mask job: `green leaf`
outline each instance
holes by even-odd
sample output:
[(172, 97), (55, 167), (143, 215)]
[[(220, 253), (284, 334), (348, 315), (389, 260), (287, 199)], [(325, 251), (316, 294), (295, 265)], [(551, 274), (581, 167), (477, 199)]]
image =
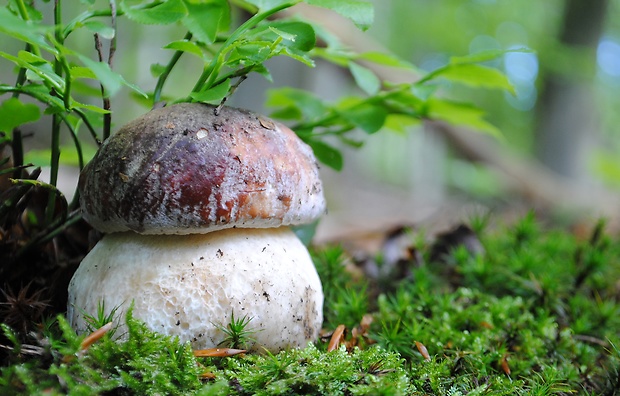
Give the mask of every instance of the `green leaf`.
[(316, 44), (316, 36), (313, 27), (307, 23), (295, 21), (284, 21), (280, 22), (269, 22), (269, 29), (275, 29), (276, 34), (282, 37), (287, 47), (294, 48), (300, 51), (306, 52), (312, 50)]
[(338, 110), (342, 117), (367, 133), (371, 134), (380, 130), (385, 123), (388, 114), (387, 110), (382, 107), (366, 103), (359, 104), (348, 109)]
[(367, 30), (372, 25), (374, 17), (374, 8), (371, 2), (360, 0), (306, 0), (307, 3), (313, 5), (333, 10), (334, 11), (351, 20), (356, 26), (362, 30)]
[(315, 67), (315, 63), (313, 59), (308, 55), (304, 52), (298, 51), (296, 49), (292, 48), (285, 47), (280, 50), (276, 55), (282, 55), (287, 56), (295, 60), (304, 64), (309, 67)]
[(264, 77), (267, 81), (272, 82), (273, 82), (273, 79), (269, 70), (262, 64), (257, 64), (252, 68), (252, 72), (259, 74)]
[(485, 114), (484, 111), (470, 104), (459, 103), (435, 98), (432, 98), (427, 101), (427, 107), (426, 116), (432, 119), (441, 120), (454, 125), (470, 127), (477, 130), (490, 134), (498, 138), (502, 138), (501, 132), (494, 126), (483, 119)]
[(226, 31), (230, 24), (230, 8), (226, 0), (215, 0), (199, 2), (185, 0), (185, 5), (188, 11), (182, 22), (185, 27), (190, 31), (195, 39), (206, 44), (212, 44), (216, 39), (218, 32)]
[(83, 109), (99, 114), (107, 114), (112, 113), (108, 110), (106, 110), (98, 106), (94, 105), (86, 104), (75, 101), (72, 101), (72, 107), (74, 108), (78, 108)]
[(265, 11), (288, 4), (291, 6), (295, 4), (300, 2), (302, 0), (245, 0), (244, 2), (255, 6), (261, 11)]
[(57, 96), (51, 95), (48, 87), (42, 84), (33, 83), (20, 87), (20, 91), (25, 93), (35, 98), (48, 106), (57, 110), (63, 112), (65, 111), (64, 104), (63, 100)]
[(0, 10), (0, 32), (17, 39), (45, 49), (50, 52), (55, 53), (55, 49), (46, 42), (43, 35), (53, 31), (53, 26), (44, 26), (32, 21), (25, 21), (11, 13), (7, 8), (3, 7)]
[(140, 6), (130, 6), (127, 1), (121, 2), (121, 8), (125, 14), (129, 19), (142, 24), (157, 24), (162, 25), (174, 23), (182, 19), (188, 14), (188, 10), (182, 0), (169, 0), (151, 7), (145, 8)]
[(519, 48), (521, 49), (503, 50), (491, 50), (483, 51), (468, 55), (464, 56), (456, 57), (450, 57), (450, 64), (480, 63), (494, 60), (499, 58), (509, 52), (523, 52), (530, 53), (535, 51), (525, 48)]
[(227, 61), (227, 66), (233, 68), (239, 65), (261, 64), (274, 55), (271, 50), (272, 43), (267, 41), (254, 41), (238, 45), (231, 51), (231, 55)]
[(25, 51), (20, 51), (17, 57), (7, 53), (0, 51), (0, 56), (15, 63), (20, 67), (27, 69), (27, 78), (33, 81), (45, 81), (59, 91), (64, 91), (64, 80), (58, 75), (54, 71), (50, 63), (46, 62), (43, 63), (38, 61), (35, 63), (31, 63), (21, 57), (31, 60), (32, 59), (41, 59), (33, 55), (34, 58)]
[(227, 62), (228, 67), (236, 67), (239, 65), (247, 66), (253, 64), (258, 65), (275, 56), (284, 55), (303, 63), (310, 67), (315, 67), (314, 61), (307, 53), (315, 46), (316, 40), (313, 27), (305, 22), (287, 21), (281, 22), (277, 21), (265, 24), (253, 30), (245, 36), (243, 41), (238, 41)]
[(94, 61), (88, 57), (78, 54), (79, 58), (85, 66), (89, 68), (95, 75), (104, 88), (108, 97), (114, 96), (119, 91), (122, 86), (126, 86), (138, 93), (144, 96), (148, 96), (139, 87), (126, 81), (121, 75), (113, 71), (107, 63)]
[(379, 91), (381, 87), (381, 83), (378, 77), (369, 69), (358, 64), (354, 62), (349, 62), (349, 69), (356, 83), (367, 95), (372, 96), (376, 95)]
[(274, 33), (281, 38), (285, 40), (291, 41), (293, 42), (294, 41), (296, 36), (293, 34), (288, 33), (276, 28), (272, 26), (269, 26), (268, 29), (272, 32)]
[(329, 48), (315, 47), (312, 52), (312, 55), (317, 58), (322, 58), (333, 64), (343, 67), (347, 67), (353, 57), (353, 54), (340, 50), (332, 50)]
[(266, 103), (267, 106), (274, 107), (284, 108), (289, 115), (298, 115), (297, 119), (304, 118), (308, 120), (312, 120), (317, 119), (325, 115), (328, 111), (328, 109), (319, 98), (306, 91), (287, 87), (269, 90)]
[(20, 50), (18, 53), (18, 58), (24, 61), (29, 63), (38, 65), (45, 64), (52, 64), (49, 61), (28, 51)]
[(222, 83), (206, 91), (193, 93), (190, 96), (194, 101), (204, 103), (215, 104), (219, 104), (226, 96), (230, 90), (231, 85), (229, 78)]
[(194, 42), (186, 40), (179, 40), (177, 41), (173, 41), (162, 48), (176, 50), (190, 53), (195, 55), (202, 59), (205, 59), (204, 54), (202, 49), (199, 45)]
[[(44, 166), (49, 166), (49, 162), (51, 157), (51, 149), (39, 149), (37, 150), (29, 150), (25, 155), (24, 159), (26, 163), (31, 163), (37, 166), (46, 167)], [(68, 145), (63, 145), (59, 148), (61, 149), (60, 164), (64, 165), (77, 167), (80, 163), (80, 159), (76, 151), (74, 146)], [(89, 161), (96, 153), (96, 149), (89, 145), (82, 145), (84, 160)]]
[(419, 70), (412, 64), (394, 55), (380, 52), (374, 52), (372, 51), (354, 55), (356, 59), (368, 61), (379, 65), (391, 67), (402, 68), (409, 69), (415, 71)]
[(103, 38), (109, 40), (115, 38), (115, 29), (99, 21), (88, 21), (84, 23), (84, 27), (85, 27), (92, 32), (99, 34)]
[(503, 89), (515, 94), (515, 90), (513, 86), (509, 81), (506, 75), (496, 69), (481, 65), (466, 63), (459, 63), (455, 64), (451, 64), (445, 67), (441, 68), (434, 72), (431, 80), (437, 78), (444, 78), (450, 81), (476, 87), (499, 89)]
[(90, 69), (86, 67), (74, 66), (72, 67), (71, 68), (71, 78), (75, 80), (81, 78), (94, 79), (98, 78), (96, 76), (91, 69)]
[(317, 159), (324, 164), (338, 171), (342, 170), (343, 164), (343, 157), (341, 152), (337, 149), (321, 141), (315, 140), (307, 140), (306, 143), (311, 146)]
[(153, 63), (155, 64), (151, 64), (150, 69), (151, 75), (156, 78), (157, 78), (165, 72), (166, 68), (166, 66), (158, 63)]
[(407, 132), (410, 127), (421, 124), (421, 120), (407, 115), (401, 114), (389, 114), (386, 118), (384, 125), (384, 127), (403, 134)]
[(0, 131), (8, 133), (11, 133), (14, 128), (21, 125), (38, 120), (41, 116), (39, 107), (34, 104), (25, 104), (16, 98), (9, 98), (0, 104)]

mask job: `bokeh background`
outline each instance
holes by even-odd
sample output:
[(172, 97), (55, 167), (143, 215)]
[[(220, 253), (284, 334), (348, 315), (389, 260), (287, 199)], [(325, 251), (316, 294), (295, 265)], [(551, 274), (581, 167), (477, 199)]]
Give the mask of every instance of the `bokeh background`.
[[(339, 37), (343, 45), (359, 52), (381, 50), (395, 54), (419, 67), (419, 74), (396, 69), (375, 69), (382, 78), (393, 81), (414, 81), (419, 75), (444, 65), (450, 58), (493, 49), (526, 49), (530, 52), (510, 52), (488, 64), (505, 72), (516, 88), (517, 95), (443, 84), (440, 95), (475, 104), (486, 111), (488, 120), (502, 131), (503, 140), (444, 124), (423, 122), (402, 133), (386, 129), (373, 135), (359, 134), (366, 144), (358, 150), (345, 147), (345, 166), (341, 173), (322, 167), (330, 210), (318, 230), (317, 237), (323, 241), (382, 231), (400, 225), (449, 226), (473, 216), (489, 213), (508, 218), (533, 208), (553, 221), (568, 224), (604, 215), (614, 225), (620, 216), (620, 0), (375, 0), (375, 23), (369, 31), (363, 33), (328, 11), (300, 6), (290, 12), (319, 23)], [(274, 59), (269, 63), (274, 83), (255, 75), (243, 83), (229, 103), (268, 114), (267, 92), (272, 87), (291, 86), (309, 89), (328, 101), (356, 91), (348, 72), (320, 61), (314, 70), (287, 59)], [(181, 26), (137, 26), (121, 19), (118, 28), (118, 48), (113, 67), (148, 92), (157, 82), (150, 74), (150, 64), (167, 62), (172, 52), (161, 47), (184, 36)], [(164, 89), (169, 98), (187, 95), (201, 70), (198, 62), (186, 56)], [(45, 119), (24, 129), (33, 136), (27, 140), (27, 160), (45, 165), (49, 143), (48, 123)], [(115, 129), (149, 109), (123, 91), (112, 99)], [(70, 197), (77, 177), (70, 147), (63, 152), (63, 180), (60, 186)], [(76, 35), (72, 44), (84, 48), (94, 47), (90, 37)], [(12, 78), (5, 69), (2, 78)]]

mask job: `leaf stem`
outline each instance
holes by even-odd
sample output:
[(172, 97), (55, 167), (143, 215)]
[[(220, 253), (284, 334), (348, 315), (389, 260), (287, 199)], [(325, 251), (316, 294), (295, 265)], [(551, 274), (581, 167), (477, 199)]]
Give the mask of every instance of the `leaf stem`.
[[(103, 109), (109, 111), (103, 115), (103, 139), (105, 140), (110, 136), (111, 132), (112, 117), (111, 110), (111, 103), (110, 98), (106, 93), (103, 84), (100, 84), (103, 104)], [(113, 60), (116, 49), (117, 38), (116, 36), (116, 21), (117, 9), (115, 0), (110, 0), (111, 21), (112, 27), (115, 33), (110, 41), (107, 59), (106, 61), (111, 70), (113, 66)], [(95, 45), (97, 52), (99, 61), (104, 63), (104, 56), (103, 56), (101, 40), (99, 34), (95, 33), (94, 35)]]
[[(23, 0), (16, 0), (15, 2), (19, 11), (20, 15), (25, 21), (29, 21), (31, 20), (27, 9)], [(36, 55), (40, 57), (41, 55), (39, 48), (33, 44), (32, 48), (32, 52)]]
[[(58, 177), (60, 154), (60, 128), (62, 119), (58, 113), (54, 113), (52, 117), (51, 155), (50, 158), (50, 185), (57, 186)], [(49, 194), (47, 205), (45, 212), (45, 220), (48, 225), (52, 223), (54, 217), (56, 206), (56, 194)], [(62, 12), (60, 0), (54, 0), (54, 23), (56, 27), (61, 26), (62, 20)], [(55, 59), (54, 64), (54, 70), (57, 75), (61, 76), (64, 69), (62, 60), (65, 56), (60, 52)], [(69, 81), (69, 87), (65, 81), (65, 89), (63, 93), (64, 99), (65, 111), (70, 111), (70, 95), (67, 95), (70, 84), (70, 75), (66, 73), (66, 81)], [(62, 33), (59, 28), (55, 30), (55, 40), (62, 45), (63, 41)], [(57, 96), (59, 92), (52, 92), (52, 94)]]
[[(72, 138), (75, 146), (78, 158), (78, 165), (80, 172), (84, 167), (84, 161), (83, 152), (80, 140), (79, 140), (76, 129), (71, 124), (67, 119), (63, 117), (65, 124), (71, 133)], [(76, 185), (74, 196), (71, 203), (69, 205), (69, 209), (73, 210), (77, 208), (79, 204), (79, 190)]]
[(96, 144), (101, 147), (102, 141), (98, 136), (96, 131), (92, 124), (84, 112), (80, 109), (74, 109), (73, 111), (80, 117), (89, 131)]
[[(154, 91), (153, 100), (153, 105), (156, 105), (160, 100), (163, 87), (169, 75), (174, 67), (181, 57), (185, 51), (175, 51), (171, 59), (167, 65), (163, 73), (159, 77)], [(191, 40), (192, 36), (192, 32), (188, 32), (184, 37), (184, 40)]]
[[(20, 167), (23, 165), (24, 152), (23, 151), (23, 142), (21, 130), (18, 128), (14, 128), (11, 141), (11, 148), (13, 160), (13, 164), (16, 168), (13, 176), (15, 178), (19, 178), (22, 171)], [(23, 85), (26, 80), (26, 68), (20, 66), (15, 85), (18, 87)], [(18, 98), (20, 94), (20, 91), (14, 91), (12, 95), (13, 98)], [(29, 52), (31, 48), (30, 44), (28, 42), (25, 47), (25, 51)]]
[(242, 68), (235, 70), (225, 74), (214, 82), (212, 86), (217, 86), (225, 81), (229, 79), (232, 79), (237, 77), (241, 77), (246, 75), (253, 70), (256, 66), (257, 65), (251, 64), (253, 65), (246, 66)]

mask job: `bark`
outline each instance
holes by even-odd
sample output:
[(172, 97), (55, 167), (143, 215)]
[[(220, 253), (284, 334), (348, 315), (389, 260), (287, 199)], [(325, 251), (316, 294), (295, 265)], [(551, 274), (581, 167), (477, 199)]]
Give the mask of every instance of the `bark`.
[[(583, 181), (588, 181), (587, 166), (588, 156), (597, 140), (598, 130), (598, 117), (592, 86), (592, 76), (582, 79), (552, 73), (546, 76), (537, 111), (539, 121), (536, 133), (535, 153), (539, 160), (552, 170), (563, 176)], [(596, 48), (600, 38), (608, 5), (608, 0), (567, 0), (561, 29), (558, 40), (567, 50), (580, 50), (579, 53), (588, 54), (594, 70)]]

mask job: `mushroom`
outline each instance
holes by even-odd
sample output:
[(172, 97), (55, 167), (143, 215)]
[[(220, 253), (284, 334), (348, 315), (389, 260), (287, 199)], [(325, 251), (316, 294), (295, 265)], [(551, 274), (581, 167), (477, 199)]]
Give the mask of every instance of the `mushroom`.
[(195, 349), (217, 347), (227, 335), (220, 329), (231, 321), (231, 316), (250, 318), (248, 327), (255, 342), (251, 349), (276, 351), (291, 347), (302, 347), (317, 337), (322, 323), (323, 294), (319, 278), (308, 251), (288, 226), (313, 222), (326, 210), (317, 164), (311, 149), (287, 127), (262, 116), (240, 109), (185, 103), (153, 110), (123, 127), (103, 144), (97, 154), (79, 175), (80, 202), (84, 217), (93, 227), (106, 234), (81, 262), (69, 285), (68, 319), (78, 332), (86, 331), (85, 314), (95, 314), (102, 301), (107, 314), (117, 306), (123, 312), (133, 303), (133, 315), (153, 330), (189, 341)]

